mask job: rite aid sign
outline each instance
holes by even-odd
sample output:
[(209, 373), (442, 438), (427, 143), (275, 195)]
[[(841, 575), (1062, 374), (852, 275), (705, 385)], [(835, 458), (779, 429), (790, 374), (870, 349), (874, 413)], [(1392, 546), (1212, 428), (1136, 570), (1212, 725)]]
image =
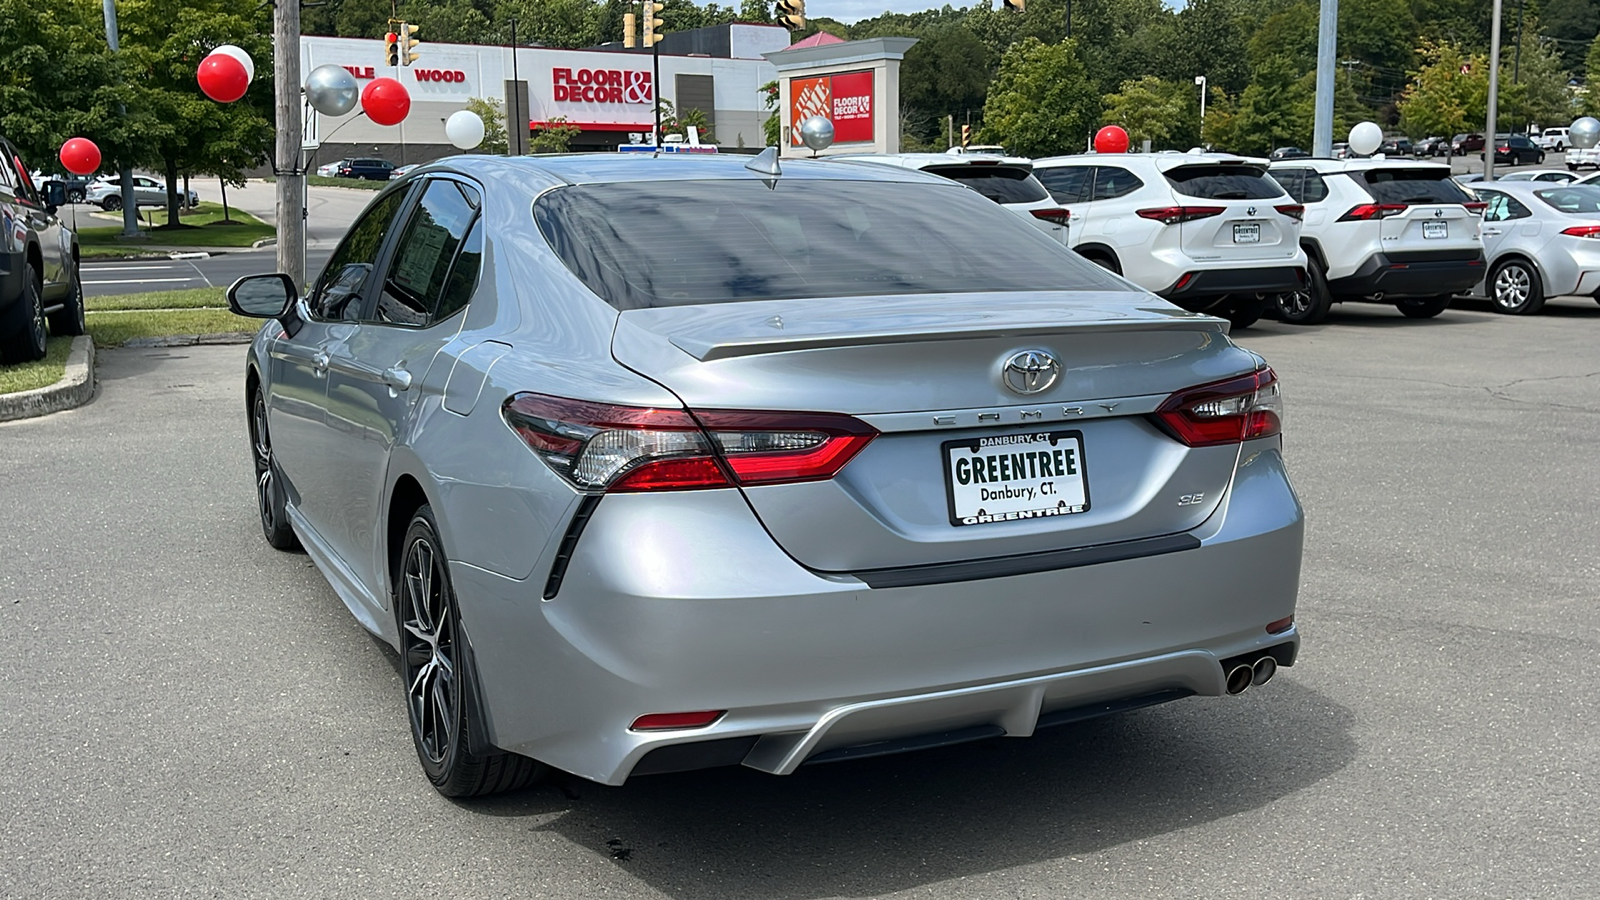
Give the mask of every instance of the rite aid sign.
[(553, 100), (557, 102), (577, 102), (611, 104), (646, 104), (653, 100), (651, 72), (618, 69), (552, 68)]

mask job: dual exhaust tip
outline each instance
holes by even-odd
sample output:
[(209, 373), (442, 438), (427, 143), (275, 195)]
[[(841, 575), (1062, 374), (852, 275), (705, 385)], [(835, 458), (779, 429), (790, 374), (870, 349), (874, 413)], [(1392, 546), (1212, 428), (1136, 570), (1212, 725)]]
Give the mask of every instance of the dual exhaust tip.
[(1239, 664), (1226, 671), (1226, 692), (1230, 695), (1239, 695), (1251, 687), (1265, 684), (1273, 678), (1278, 667), (1276, 659), (1270, 654), (1259, 658), (1252, 664)]

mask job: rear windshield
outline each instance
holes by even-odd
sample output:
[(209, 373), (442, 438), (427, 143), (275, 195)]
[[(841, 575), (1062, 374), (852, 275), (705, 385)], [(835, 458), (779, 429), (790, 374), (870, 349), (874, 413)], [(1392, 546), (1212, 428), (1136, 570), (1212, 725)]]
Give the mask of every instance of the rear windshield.
[(1375, 200), (1381, 203), (1400, 204), (1433, 203), (1467, 203), (1471, 199), (1449, 176), (1449, 169), (1440, 168), (1425, 168), (1372, 169), (1362, 173), (1360, 177)]
[(924, 171), (960, 182), (972, 188), (985, 197), (998, 203), (1030, 203), (1049, 199), (1049, 193), (1040, 182), (1024, 169), (994, 165), (964, 165), (960, 166), (938, 166), (925, 168)]
[(1564, 213), (1589, 215), (1600, 214), (1600, 186), (1585, 184), (1574, 184), (1556, 188), (1536, 191), (1535, 195), (1548, 205)]
[(1164, 173), (1174, 190), (1183, 195), (1207, 199), (1230, 200), (1255, 200), (1282, 197), (1284, 192), (1276, 182), (1267, 177), (1264, 171), (1256, 167), (1236, 164), (1179, 166)]
[(1021, 217), (954, 185), (779, 179), (771, 189), (759, 180), (636, 182), (570, 186), (546, 192), (533, 206), (536, 224), (568, 268), (593, 292), (620, 310), (745, 301), (925, 293), (1104, 291), (1129, 291), (1134, 289), (1085, 260)]

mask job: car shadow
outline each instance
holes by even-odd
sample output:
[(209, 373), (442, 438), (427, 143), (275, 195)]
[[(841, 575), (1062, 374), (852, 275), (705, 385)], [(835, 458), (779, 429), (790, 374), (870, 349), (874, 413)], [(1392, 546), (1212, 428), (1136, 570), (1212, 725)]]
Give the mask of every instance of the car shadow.
[(1289, 675), (1244, 697), (1193, 699), (1049, 731), (1025, 740), (1000, 739), (872, 760), (804, 768), (794, 776), (777, 777), (737, 768), (637, 778), (616, 789), (560, 774), (523, 792), (462, 803), (462, 808), (482, 815), (527, 820), (529, 834), (552, 832), (615, 863), (664, 893), (686, 900), (738, 897), (809, 898), (882, 895), (957, 878), (1078, 856), (1261, 808), (1323, 780), (1348, 765), (1357, 753), (1351, 712)]
[[(1539, 312), (1528, 318), (1541, 316), (1568, 317), (1576, 319), (1600, 319), (1600, 303), (1596, 303), (1594, 299), (1584, 296), (1563, 296), (1549, 299)], [(1488, 299), (1458, 298), (1452, 304), (1452, 310), (1465, 310), (1499, 316)], [(1514, 316), (1503, 316), (1508, 319), (1521, 318)]]

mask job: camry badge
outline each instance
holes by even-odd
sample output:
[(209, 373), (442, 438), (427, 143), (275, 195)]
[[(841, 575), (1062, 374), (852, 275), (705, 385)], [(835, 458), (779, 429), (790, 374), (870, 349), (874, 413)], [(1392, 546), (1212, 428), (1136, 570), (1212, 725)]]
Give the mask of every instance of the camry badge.
[(1055, 384), (1061, 373), (1061, 363), (1050, 353), (1043, 350), (1024, 350), (1011, 355), (1003, 364), (1002, 379), (1006, 387), (1017, 394), (1028, 395), (1043, 392)]

